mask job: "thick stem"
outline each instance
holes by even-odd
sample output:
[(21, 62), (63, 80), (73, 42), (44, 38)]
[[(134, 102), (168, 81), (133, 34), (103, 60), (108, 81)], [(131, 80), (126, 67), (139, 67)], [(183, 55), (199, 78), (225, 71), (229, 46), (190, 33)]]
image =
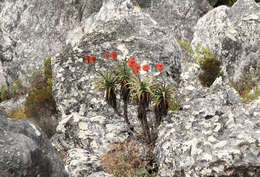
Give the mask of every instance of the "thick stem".
[(127, 101), (124, 101), (124, 107), (123, 105), (124, 111), (124, 119), (127, 124), (128, 127), (132, 130), (134, 130), (133, 125), (132, 127), (128, 118), (128, 110), (127, 112), (128, 105)]
[(147, 119), (146, 114), (146, 109), (144, 105), (143, 104), (139, 104), (138, 109), (138, 118), (141, 124), (141, 126), (143, 130), (144, 135), (147, 139), (148, 143), (150, 143), (151, 139), (150, 132)]

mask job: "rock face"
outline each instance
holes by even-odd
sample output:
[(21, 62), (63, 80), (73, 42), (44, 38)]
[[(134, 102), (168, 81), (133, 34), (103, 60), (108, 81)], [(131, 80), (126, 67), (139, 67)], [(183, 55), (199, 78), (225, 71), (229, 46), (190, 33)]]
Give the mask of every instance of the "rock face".
[(201, 70), (198, 64), (182, 62), (181, 81), (179, 89), (180, 93), (183, 97), (182, 104), (182, 110), (175, 112), (168, 116), (161, 125), (154, 153), (159, 166), (158, 177), (186, 176), (195, 177), (208, 176), (236, 176), (241, 177), (250, 176), (260, 176), (260, 146), (259, 142), (260, 134), (259, 120), (260, 110), (260, 100), (259, 98), (248, 104), (241, 103), (241, 99), (236, 91), (228, 84), (229, 80), (234, 80), (246, 74), (248, 68), (253, 67), (256, 72), (260, 73), (259, 62), (259, 30), (257, 30), (260, 24), (258, 18), (259, 10), (259, 6), (252, 1), (239, 0), (232, 8), (221, 6), (211, 11), (200, 19), (197, 24), (195, 29), (194, 38), (192, 42), (194, 46), (200, 44), (208, 48), (221, 60), (225, 78), (218, 77), (210, 88), (206, 88), (202, 87), (198, 79), (198, 75)]
[(185, 176), (197, 177), (202, 176), (237, 176), (241, 177), (248, 176), (260, 176), (259, 142), (260, 134), (259, 119), (260, 111), (259, 107), (260, 103), (259, 99), (247, 105), (243, 105), (239, 102), (239, 98), (236, 92), (232, 88), (228, 87), (222, 81), (219, 77), (210, 89), (204, 89), (199, 95), (195, 96), (183, 105), (183, 110), (171, 114), (167, 120), (162, 124), (155, 150), (156, 159), (159, 165), (159, 169), (158, 176), (162, 177)]
[[(208, 11), (212, 9), (212, 8), (208, 3), (206, 0), (185, 0), (181, 1), (177, 0), (154, 0), (150, 2), (151, 6), (147, 8), (143, 10), (152, 16), (151, 17), (159, 23), (159, 25), (163, 26), (170, 32), (174, 34), (178, 39), (190, 41), (192, 40), (194, 31), (194, 27), (197, 23), (198, 19), (208, 12)], [(149, 4), (144, 2), (140, 3), (142, 4)]]
[(211, 11), (201, 18), (199, 20), (195, 28), (194, 39), (193, 37), (192, 44), (195, 46), (199, 44), (209, 49), (222, 63), (223, 71), (227, 73), (228, 79), (235, 82), (240, 80), (242, 76), (249, 72), (250, 68), (254, 68), (255, 70), (259, 70), (260, 66), (260, 60), (259, 62), (260, 54), (260, 12), (260, 6), (253, 0), (239, 0), (230, 8), (226, 6), (220, 6)]
[[(44, 59), (49, 57), (63, 49), (66, 44), (66, 39), (71, 30), (80, 26), (81, 20), (91, 15), (100, 8), (102, 1), (91, 0), (86, 2), (76, 1), (53, 0), (43, 1), (16, 1), (8, 0), (0, 2), (0, 59), (1, 57), (0, 74), (3, 67), (5, 75), (5, 82), (11, 83), (10, 82), (19, 78), (21, 79), (27, 76), (30, 76), (32, 71), (42, 65)], [(0, 85), (6, 84), (7, 83), (0, 83)], [(1, 82), (4, 80), (0, 78)]]
[(2, 111), (0, 111), (0, 172), (0, 176), (7, 177), (33, 177), (37, 176), (44, 177), (68, 177), (68, 175), (65, 171), (59, 155), (55, 149), (52, 146), (46, 135), (38, 128), (32, 124), (25, 121), (12, 122), (6, 117)]
[(121, 142), (125, 140), (128, 136), (125, 123), (119, 119), (115, 119), (115, 117), (107, 118), (103, 116), (93, 116), (83, 117), (76, 113), (64, 117), (57, 128), (58, 134), (53, 139), (54, 144), (58, 150), (66, 154), (66, 169), (72, 177), (86, 177), (93, 173), (98, 172), (103, 170), (101, 162), (101, 158), (104, 154), (110, 150), (110, 143)]
[[(104, 53), (115, 51), (118, 53), (118, 60), (128, 59), (129, 57), (134, 56), (138, 64), (150, 64), (154, 66), (158, 63), (163, 63), (168, 74), (169, 82), (176, 85), (180, 75), (180, 60), (182, 56), (180, 49), (174, 37), (171, 33), (166, 33), (163, 28), (158, 25), (149, 15), (140, 11), (139, 7), (128, 1), (106, 1), (96, 16), (95, 22), (89, 28), (89, 33), (82, 37), (78, 45), (74, 48), (69, 47), (61, 53), (54, 57), (52, 61), (54, 84), (54, 93), (58, 109), (63, 113), (67, 114), (74, 112), (80, 112), (85, 115), (91, 110), (94, 91), (96, 87), (95, 80), (98, 76), (88, 65), (84, 64), (86, 55), (95, 56), (97, 59), (96, 68), (102, 72), (107, 71), (111, 66), (104, 58)], [(103, 100), (102, 96), (98, 95), (94, 97)], [(101, 103), (98, 107), (100, 107), (99, 111), (104, 109)], [(90, 110), (86, 111), (87, 107)]]

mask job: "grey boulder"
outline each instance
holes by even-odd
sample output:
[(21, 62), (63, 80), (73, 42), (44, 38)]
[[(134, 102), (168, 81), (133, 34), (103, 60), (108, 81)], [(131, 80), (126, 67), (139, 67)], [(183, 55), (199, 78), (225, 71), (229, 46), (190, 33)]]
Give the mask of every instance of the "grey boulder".
[(60, 156), (46, 136), (39, 128), (32, 124), (26, 121), (21, 121), (13, 122), (7, 118), (3, 111), (0, 111), (0, 177), (37, 177), (35, 176), (43, 177), (68, 177), (68, 174), (65, 172), (64, 165), (62, 164)]

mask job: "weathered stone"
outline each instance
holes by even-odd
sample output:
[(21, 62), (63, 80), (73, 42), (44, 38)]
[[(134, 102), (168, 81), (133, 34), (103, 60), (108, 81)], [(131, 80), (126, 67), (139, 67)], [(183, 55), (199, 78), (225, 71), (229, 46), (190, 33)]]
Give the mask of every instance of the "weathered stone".
[(194, 39), (193, 37), (192, 43), (194, 46), (199, 45), (203, 46), (209, 49), (222, 63), (222, 67), (224, 72), (228, 76), (227, 79), (235, 82), (239, 80), (249, 72), (251, 67), (257, 71), (260, 71), (260, 63), (259, 59), (260, 55), (260, 48), (259, 50), (260, 42), (260, 6), (253, 0), (239, 0), (230, 8), (226, 6), (220, 6), (214, 9), (201, 18), (199, 20), (195, 28)]
[(16, 99), (15, 98), (4, 101), (0, 103), (0, 107), (8, 114), (11, 114), (13, 111), (21, 109), (24, 109), (25, 99), (26, 101), (25, 96), (22, 96)]
[(103, 117), (104, 116), (86, 117), (81, 116), (76, 113), (68, 116), (64, 117), (57, 128), (58, 133), (52, 139), (55, 146), (59, 151), (66, 155), (66, 161), (65, 166), (67, 170), (71, 176), (76, 177), (87, 176), (95, 172), (98, 172), (102, 170), (101, 158), (104, 154), (110, 150), (110, 144), (118, 142), (122, 142), (128, 137), (128, 133), (126, 130), (126, 124), (121, 120), (115, 120)]
[[(102, 5), (102, 0), (97, 0), (79, 1), (73, 0), (69, 1), (59, 0), (30, 1), (32, 0), (24, 1), (17, 1), (7, 0), (0, 2), (0, 55), (2, 67), (5, 74), (5, 78), (8, 83), (10, 83), (15, 80), (31, 76), (32, 72), (41, 66), (44, 60), (60, 51), (66, 46), (67, 36), (75, 29), (80, 28), (82, 19), (84, 19), (96, 13)], [(24, 79), (23, 82), (27, 82)]]
[[(260, 99), (254, 101), (247, 105), (241, 104), (239, 96), (234, 89), (228, 86), (222, 80), (220, 76), (210, 88), (200, 88), (198, 82), (193, 78), (194, 70), (186, 70), (187, 73), (182, 75), (181, 79), (186, 79), (181, 86), (182, 93), (189, 97), (182, 102), (183, 110), (170, 114), (164, 121), (160, 128), (159, 135), (155, 148), (155, 154), (159, 167), (158, 176), (162, 177), (185, 176), (197, 177), (204, 176), (259, 176), (260, 165), (259, 160), (260, 149), (258, 143), (260, 136), (260, 130), (258, 126)], [(191, 90), (185, 91), (185, 86), (188, 86), (188, 83), (195, 86)]]
[(203, 16), (205, 14), (210, 10), (213, 8), (208, 4), (209, 3), (205, 0), (185, 0), (181, 1), (177, 0), (153, 0), (151, 3), (151, 7), (142, 10), (144, 11), (151, 15), (151, 16), (159, 25), (164, 27), (164, 30), (170, 33), (173, 33), (178, 39), (191, 41), (193, 37), (194, 30), (194, 26), (195, 26), (199, 18)]
[[(95, 17), (95, 21), (88, 28), (87, 34), (83, 36), (77, 46), (73, 47), (69, 47), (53, 58), (52, 63), (54, 83), (54, 87), (53, 91), (59, 109), (62, 113), (67, 114), (74, 112), (80, 112), (86, 116), (89, 112), (93, 112), (103, 110), (107, 110), (107, 106), (103, 99), (103, 95), (98, 95), (92, 91), (96, 89), (96, 78), (100, 76), (94, 72), (92, 67), (83, 63), (86, 55), (96, 56), (97, 60), (95, 66), (100, 72), (104, 72), (112, 67), (104, 58), (104, 53), (115, 51), (118, 53), (118, 60), (128, 59), (129, 57), (134, 56), (140, 65), (149, 64), (154, 66), (158, 63), (163, 63), (167, 74), (163, 79), (176, 86), (179, 80), (181, 67), (180, 62), (182, 55), (179, 47), (173, 35), (169, 33), (165, 33), (165, 30), (154, 21), (148, 14), (138, 11), (138, 7), (133, 4), (129, 1), (111, 1), (104, 2), (102, 7)], [(95, 107), (99, 107), (98, 110), (91, 110)], [(85, 113), (81, 109), (88, 109)]]
[(92, 174), (88, 176), (90, 177), (112, 177), (114, 176), (103, 172), (97, 172), (96, 173), (92, 173)]
[(65, 171), (60, 156), (57, 152), (52, 146), (46, 135), (36, 126), (26, 121), (21, 121), (13, 122), (7, 118), (5, 114), (0, 110), (0, 176), (7, 177), (33, 177), (37, 176), (46, 177), (67, 177), (68, 175)]

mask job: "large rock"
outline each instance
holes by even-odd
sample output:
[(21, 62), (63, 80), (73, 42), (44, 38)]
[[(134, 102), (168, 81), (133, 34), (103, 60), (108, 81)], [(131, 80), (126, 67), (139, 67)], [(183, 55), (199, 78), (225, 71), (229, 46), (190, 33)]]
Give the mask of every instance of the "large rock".
[(245, 75), (249, 72), (250, 68), (260, 71), (260, 60), (259, 62), (260, 52), (260, 6), (253, 0), (239, 0), (230, 8), (226, 6), (220, 6), (214, 9), (201, 18), (199, 20), (195, 28), (194, 39), (193, 37), (192, 43), (195, 47), (198, 44), (207, 48), (219, 59), (221, 60), (222, 64), (223, 70), (226, 74), (228, 79), (234, 82), (238, 81)]
[[(0, 55), (2, 66), (0, 64), (0, 74), (3, 66), (3, 68), (7, 82), (9, 83), (19, 78), (24, 78), (31, 75), (31, 72), (42, 65), (44, 59), (45, 59), (60, 51), (66, 46), (67, 37), (72, 29), (79, 27), (82, 20), (96, 13), (102, 5), (102, 0), (81, 1), (49, 0), (41, 0), (36, 2), (32, 0), (24, 1), (17, 1), (7, 0), (0, 2)], [(3, 79), (0, 78), (1, 83)]]
[(65, 154), (65, 158), (66, 160), (65, 165), (66, 169), (72, 177), (86, 177), (93, 173), (97, 172), (101, 172), (104, 168), (101, 163), (101, 159), (104, 154), (110, 150), (110, 144), (123, 141), (127, 138), (129, 134), (126, 130), (126, 125), (123, 120), (115, 119), (115, 117), (107, 118), (102, 116), (85, 117), (75, 113), (64, 117), (57, 128), (57, 134), (51, 139), (56, 147), (61, 153)]
[[(97, 56), (96, 68), (102, 72), (106, 72), (111, 66), (104, 58), (104, 53), (115, 51), (118, 53), (118, 60), (127, 59), (133, 55), (136, 59), (137, 63), (142, 64), (149, 64), (154, 66), (158, 63), (163, 63), (168, 76), (165, 76), (165, 80), (169, 80), (169, 83), (176, 85), (179, 79), (181, 67), (180, 62), (182, 54), (173, 34), (165, 32), (164, 28), (160, 26), (147, 14), (142, 12), (139, 7), (134, 5), (131, 1), (106, 1), (95, 17), (95, 21), (89, 26), (87, 34), (83, 36), (79, 43), (74, 47), (69, 47), (52, 59), (52, 63), (54, 83), (53, 91), (58, 108), (62, 113), (69, 114), (73, 112), (80, 112), (85, 115), (93, 111), (92, 107), (99, 107), (98, 111), (108, 109), (101, 102), (103, 95), (97, 94), (94, 91), (96, 87), (95, 79), (99, 76), (89, 66), (84, 63), (86, 55)], [(96, 102), (101, 103), (96, 105)]]
[[(194, 27), (199, 19), (201, 17), (213, 8), (208, 4), (207, 0), (181, 0), (183, 1), (175, 0), (153, 0), (148, 3), (146, 3), (150, 1), (144, 0), (138, 0), (141, 7), (144, 6), (144, 11), (151, 15), (151, 16), (159, 25), (164, 26), (165, 30), (167, 29), (169, 32), (174, 34), (178, 39), (190, 41), (192, 40), (194, 31)], [(150, 4), (150, 6), (147, 5)]]
[(259, 119), (260, 113), (260, 98), (247, 105), (242, 105), (238, 95), (234, 89), (229, 87), (219, 77), (210, 88), (203, 89), (196, 95), (193, 94), (191, 99), (182, 105), (182, 111), (170, 114), (161, 125), (160, 130), (155, 149), (155, 157), (159, 166), (158, 177), (188, 176), (192, 177), (211, 176), (236, 176), (240, 177), (251, 176), (260, 176), (260, 146), (259, 142), (260, 138), (260, 123)]
[(3, 111), (0, 111), (0, 176), (5, 177), (37, 177), (35, 176), (44, 177), (67, 177), (68, 175), (65, 171), (60, 156), (51, 144), (46, 135), (37, 127), (30, 123), (26, 121), (21, 121), (13, 122), (7, 118)]

